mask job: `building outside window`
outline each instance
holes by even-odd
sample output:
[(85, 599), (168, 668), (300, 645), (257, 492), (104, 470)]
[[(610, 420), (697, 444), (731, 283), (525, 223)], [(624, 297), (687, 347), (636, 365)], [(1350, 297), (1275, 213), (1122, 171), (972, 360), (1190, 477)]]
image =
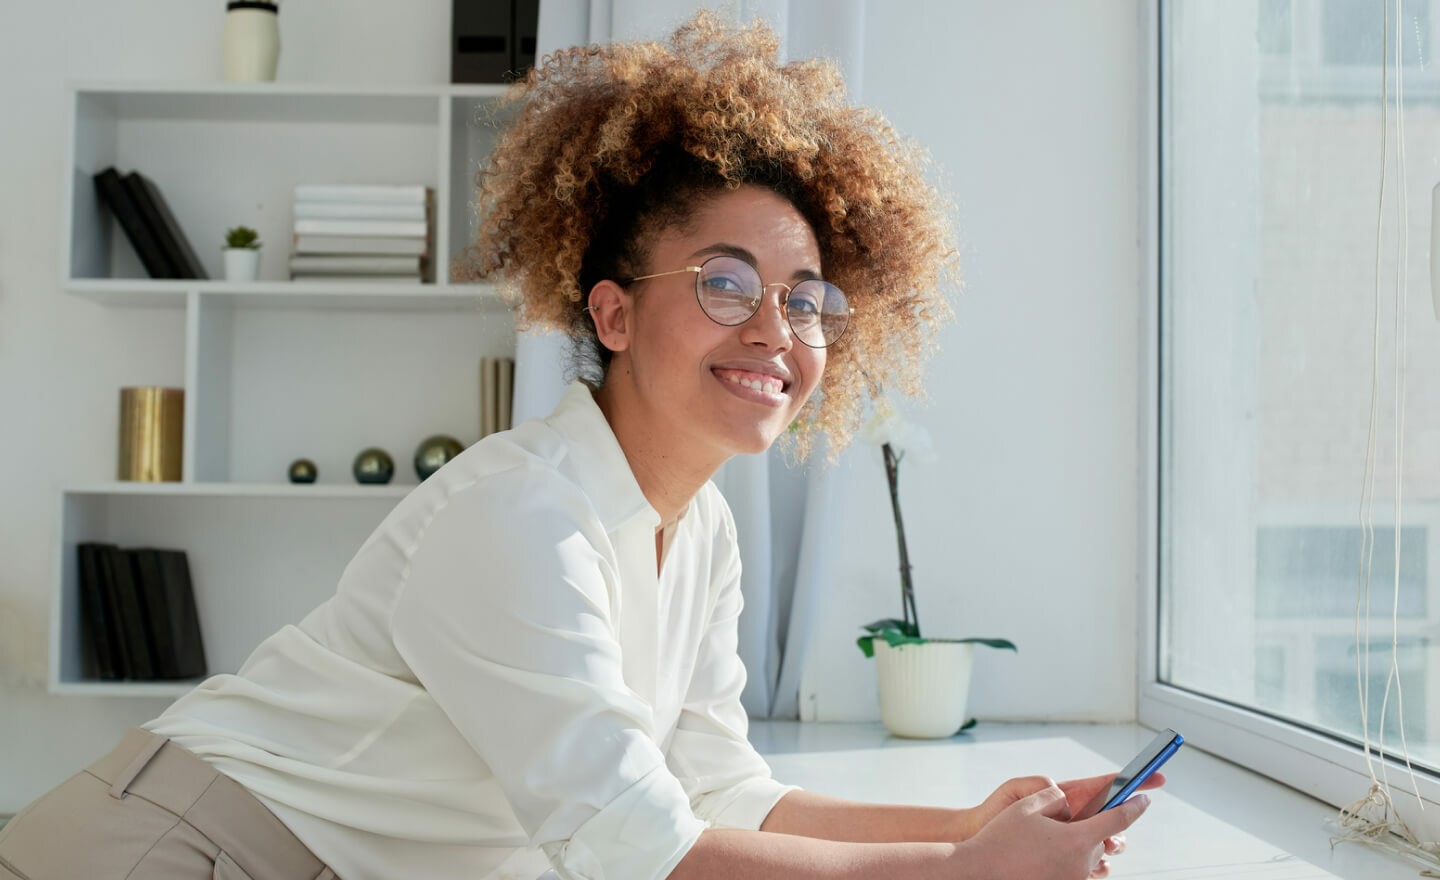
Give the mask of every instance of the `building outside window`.
[[(1401, 11), (1373, 0), (1164, 0), (1158, 6), (1157, 318), (1156, 575), (1154, 663), (1142, 692), (1142, 718), (1156, 725), (1191, 716), (1219, 751), (1268, 773), (1279, 755), (1288, 755), (1290, 782), (1339, 803), (1365, 794), (1360, 680), (1368, 683), (1368, 739), (1396, 751), (1401, 745), (1399, 694), (1392, 687), (1381, 719), (1393, 654), (1403, 688), (1405, 737), (1425, 794), (1440, 789), (1440, 510), (1440, 323), (1429, 290), (1431, 188), (1440, 182), (1440, 81), (1434, 55), (1440, 19), (1430, 0), (1404, 0)], [(1394, 310), (1399, 297), (1406, 325), (1401, 526), (1396, 577), (1396, 358), (1403, 353)], [(1404, 181), (1396, 158), (1394, 45), (1398, 37), (1402, 56), (1406, 165)], [(1379, 318), (1376, 322), (1377, 228), (1383, 155), (1387, 190), (1379, 260)], [(1363, 514), (1374, 392), (1373, 503)], [(1387, 153), (1382, 154), (1382, 72), (1388, 71)], [(1382, 66), (1382, 13), (1390, 19), (1389, 55)], [(1408, 234), (1408, 254), (1396, 254)]]

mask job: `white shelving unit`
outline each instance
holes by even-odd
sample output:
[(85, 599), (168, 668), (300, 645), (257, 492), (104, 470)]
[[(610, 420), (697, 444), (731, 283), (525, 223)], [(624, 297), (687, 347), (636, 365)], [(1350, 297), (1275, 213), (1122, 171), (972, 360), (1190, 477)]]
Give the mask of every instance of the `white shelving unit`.
[[(184, 310), (185, 360), (174, 372), (186, 389), (184, 481), (170, 484), (107, 483), (64, 490), (55, 552), (49, 688), (59, 694), (177, 696), (193, 683), (97, 681), (82, 628), (75, 547), (86, 540), (187, 550), (211, 672), (234, 671), (261, 639), (329, 597), (350, 555), (417, 479), (410, 460), (426, 436), (445, 432), (468, 444), (479, 437), (479, 360), (514, 352), (514, 321), (491, 287), (447, 283), (447, 266), (474, 234), (474, 177), (498, 136), (502, 86), (443, 86), (370, 89), (286, 84), (89, 83), (72, 86), (61, 269), (65, 292), (92, 300), (101, 308), (156, 307)], [(437, 193), (433, 248), (438, 283), (293, 283), (285, 279), (291, 236), (293, 187), (300, 183), (426, 183)], [(222, 278), (220, 250), (224, 229), (241, 223), (258, 229), (263, 243), (261, 281), (247, 282), (150, 280), (122, 232), (95, 196), (92, 175), (110, 165), (154, 179), (212, 278)], [(396, 478), (390, 486), (359, 486), (349, 472), (355, 453), (369, 445), (385, 448), (396, 462)], [(285, 482), (289, 462), (302, 456), (318, 463), (319, 481), (306, 487)]]

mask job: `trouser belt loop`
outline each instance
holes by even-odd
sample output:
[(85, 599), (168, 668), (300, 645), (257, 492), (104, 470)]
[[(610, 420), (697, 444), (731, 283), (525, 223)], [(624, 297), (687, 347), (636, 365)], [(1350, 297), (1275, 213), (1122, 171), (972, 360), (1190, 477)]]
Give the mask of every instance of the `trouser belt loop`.
[(337, 876), (330, 867), (325, 866), (321, 873), (317, 876), (316, 880), (338, 880)]
[(123, 799), (130, 784), (168, 741), (165, 737), (155, 735), (132, 760), (115, 780), (109, 791), (110, 795), (117, 799)]

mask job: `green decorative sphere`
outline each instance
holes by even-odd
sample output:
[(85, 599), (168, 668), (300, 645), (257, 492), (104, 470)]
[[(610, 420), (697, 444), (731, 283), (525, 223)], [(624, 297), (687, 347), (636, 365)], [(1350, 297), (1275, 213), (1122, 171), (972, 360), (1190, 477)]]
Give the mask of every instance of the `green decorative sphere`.
[(305, 458), (300, 458), (292, 462), (289, 467), (288, 476), (291, 483), (298, 484), (310, 484), (315, 483), (318, 475), (318, 470), (314, 462)]
[(362, 484), (388, 484), (394, 475), (394, 461), (385, 450), (375, 447), (370, 447), (361, 451), (354, 460), (352, 471), (357, 481)]
[(423, 481), (449, 461), (459, 455), (463, 450), (462, 446), (455, 438), (445, 435), (434, 435), (423, 440), (416, 450), (414, 457), (414, 466), (418, 477)]

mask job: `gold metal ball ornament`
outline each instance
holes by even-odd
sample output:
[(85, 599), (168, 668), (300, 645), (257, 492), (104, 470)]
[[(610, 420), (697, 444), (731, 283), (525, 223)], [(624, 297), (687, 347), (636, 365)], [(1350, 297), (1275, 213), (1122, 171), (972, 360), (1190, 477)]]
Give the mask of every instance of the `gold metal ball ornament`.
[(318, 469), (314, 462), (304, 457), (291, 462), (288, 471), (289, 482), (296, 484), (312, 484), (316, 482), (318, 474)]
[(370, 447), (361, 451), (354, 460), (352, 471), (357, 481), (362, 484), (388, 484), (394, 475), (394, 461), (385, 450), (375, 447)]
[(463, 446), (453, 437), (438, 434), (426, 438), (416, 449), (413, 462), (417, 476), (423, 481), (449, 461), (459, 455), (463, 450)]

